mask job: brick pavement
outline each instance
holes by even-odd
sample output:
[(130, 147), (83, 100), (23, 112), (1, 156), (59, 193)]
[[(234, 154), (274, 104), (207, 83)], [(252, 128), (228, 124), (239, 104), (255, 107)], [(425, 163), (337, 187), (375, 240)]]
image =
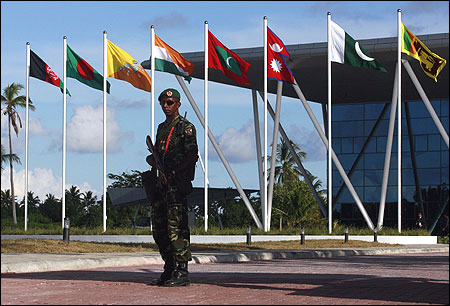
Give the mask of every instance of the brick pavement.
[(52, 272), (14, 273), (2, 274), (1, 285), (1, 304), (53, 304), (57, 305), (92, 304), (233, 304), (247, 305), (268, 304), (286, 305), (291, 304), (334, 305), (365, 304), (374, 305), (387, 304), (392, 305), (449, 304), (449, 252), (435, 253), (383, 255), (306, 259), (283, 259), (234, 263), (216, 263), (190, 265), (192, 286), (177, 288), (154, 287), (149, 285), (150, 280), (159, 276), (163, 266), (159, 264)]

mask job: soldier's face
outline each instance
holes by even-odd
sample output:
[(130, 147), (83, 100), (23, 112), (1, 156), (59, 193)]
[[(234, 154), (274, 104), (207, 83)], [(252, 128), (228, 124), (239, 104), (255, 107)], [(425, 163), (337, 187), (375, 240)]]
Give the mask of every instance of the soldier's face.
[(179, 107), (180, 107), (181, 103), (180, 103), (178, 98), (172, 98), (169, 97), (161, 99), (160, 104), (162, 108), (162, 109), (166, 116), (171, 116), (177, 112)]

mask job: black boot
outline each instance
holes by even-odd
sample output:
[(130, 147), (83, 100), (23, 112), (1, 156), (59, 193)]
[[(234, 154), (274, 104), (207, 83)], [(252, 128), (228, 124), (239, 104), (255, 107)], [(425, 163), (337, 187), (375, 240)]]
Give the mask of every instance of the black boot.
[(181, 286), (189, 286), (190, 284), (188, 269), (188, 262), (179, 262), (176, 269), (175, 270), (172, 274), (172, 277), (164, 283), (164, 286), (172, 287)]
[(151, 282), (151, 285), (158, 286), (162, 286), (167, 280), (171, 279), (171, 277), (174, 271), (175, 271), (176, 265), (175, 259), (173, 257), (166, 260), (164, 266), (164, 271), (161, 275), (160, 278)]

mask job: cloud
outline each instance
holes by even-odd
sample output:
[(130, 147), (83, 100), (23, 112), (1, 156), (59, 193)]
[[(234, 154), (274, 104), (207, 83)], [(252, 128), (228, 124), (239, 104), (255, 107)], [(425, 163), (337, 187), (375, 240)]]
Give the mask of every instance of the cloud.
[[(103, 106), (101, 105), (94, 109), (91, 105), (86, 105), (74, 109), (74, 113), (67, 125), (67, 145), (69, 150), (80, 153), (96, 153), (103, 152)], [(118, 123), (115, 118), (115, 111), (111, 108), (107, 108), (107, 151), (110, 153), (121, 152), (122, 148), (123, 142), (133, 138), (133, 132), (122, 132)]]
[(184, 27), (188, 25), (188, 21), (186, 17), (183, 15), (177, 12), (171, 12), (170, 14), (166, 14), (162, 16), (157, 16), (152, 19), (149, 21), (142, 23), (141, 27), (148, 30), (152, 24), (153, 26), (160, 28), (158, 27), (164, 28), (162, 27), (175, 28), (179, 28)]
[(109, 102), (108, 100), (108, 106), (115, 108), (127, 109), (131, 109), (134, 110), (143, 108), (148, 107), (149, 104), (150, 106), (150, 99), (148, 100), (141, 99), (139, 100), (119, 99), (115, 98), (116, 97), (111, 97)]
[(325, 146), (319, 136), (316, 130), (311, 130), (303, 127), (299, 127), (294, 124), (289, 126), (288, 138), (289, 136), (293, 142), (298, 144), (301, 150), (307, 154), (304, 162), (317, 161), (322, 161), (326, 159), (327, 153)]
[[(232, 127), (228, 128), (220, 135), (216, 138), (223, 153), (229, 162), (243, 163), (256, 159), (255, 138), (254, 126), (250, 120), (249, 122), (239, 129)], [(219, 160), (219, 158), (214, 149), (211, 143), (209, 149), (212, 159)]]
[[(53, 194), (57, 198), (61, 198), (62, 192), (62, 178), (53, 174), (53, 169), (35, 168), (28, 171), (28, 191), (32, 191), (36, 197), (37, 195), (41, 201), (45, 200), (47, 194)], [(14, 168), (13, 171), (15, 194), (19, 202), (23, 199), (25, 192), (25, 170), (16, 171)], [(66, 184), (65, 188), (68, 189), (73, 185), (77, 186), (80, 190), (80, 192), (92, 191), (94, 195), (98, 196), (99, 192), (91, 187), (86, 181), (80, 184)], [(10, 189), (10, 184), (9, 167), (1, 173), (1, 182), (2, 190)]]

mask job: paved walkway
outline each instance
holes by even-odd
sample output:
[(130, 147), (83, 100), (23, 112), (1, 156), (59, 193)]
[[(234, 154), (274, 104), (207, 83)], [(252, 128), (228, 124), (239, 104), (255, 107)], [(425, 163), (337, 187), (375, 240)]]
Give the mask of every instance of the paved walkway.
[[(148, 282), (158, 277), (162, 270), (162, 263), (115, 267), (80, 268), (79, 270), (49, 271), (29, 273), (3, 273), (1, 280), (1, 305), (20, 304), (52, 304), (56, 305), (95, 304), (233, 304), (246, 305), (269, 304), (286, 305), (290, 304), (331, 305), (369, 304), (374, 305), (386, 304), (409, 305), (438, 304), (449, 304), (449, 253), (447, 244), (445, 252), (435, 247), (431, 250), (418, 252), (421, 247), (397, 249), (389, 248), (377, 255), (344, 256), (326, 251), (310, 250), (309, 257), (303, 258), (260, 260), (249, 260), (241, 262), (213, 262), (202, 264), (193, 264), (189, 266), (192, 284), (188, 287), (172, 288), (150, 286)], [(211, 255), (210, 259), (225, 259), (217, 255)], [(354, 255), (360, 251), (353, 250)], [(201, 254), (195, 254), (200, 258)]]

